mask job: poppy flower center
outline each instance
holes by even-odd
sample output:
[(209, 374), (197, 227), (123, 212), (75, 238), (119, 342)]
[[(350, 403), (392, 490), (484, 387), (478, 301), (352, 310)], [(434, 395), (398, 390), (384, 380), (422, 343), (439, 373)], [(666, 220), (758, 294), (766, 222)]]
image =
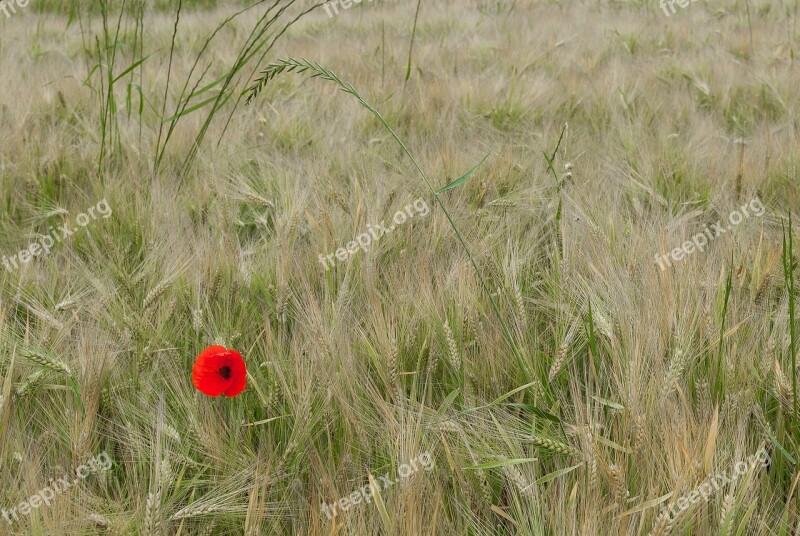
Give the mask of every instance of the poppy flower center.
[(231, 378), (231, 368), (228, 366), (224, 366), (219, 369), (218, 374), (223, 378), (227, 380)]

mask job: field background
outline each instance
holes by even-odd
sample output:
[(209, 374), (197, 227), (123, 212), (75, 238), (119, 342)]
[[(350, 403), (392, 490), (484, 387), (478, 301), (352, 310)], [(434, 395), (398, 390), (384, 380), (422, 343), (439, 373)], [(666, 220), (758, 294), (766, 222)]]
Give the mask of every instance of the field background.
[[(0, 252), (9, 257), (105, 198), (114, 211), (16, 270), (0, 267), (0, 508), (10, 509), (77, 465), (104, 451), (115, 461), (112, 470), (90, 477), (13, 525), (0, 518), (0, 534), (350, 534), (797, 535), (800, 439), (792, 368), (796, 349), (795, 266), (788, 254), (788, 217), (800, 207), (797, 169), (800, 71), (797, 2), (708, 0), (665, 15), (656, 2), (424, 0), (415, 23), (416, 1), (373, 0), (329, 18), (320, 7), (278, 35), (309, 3), (279, 1), (286, 10), (254, 41), (256, 53), (232, 71), (268, 2), (226, 23), (204, 50), (205, 39), (244, 3), (183, 2), (176, 27), (176, 2), (33, 2), (8, 19), (0, 14)], [(355, 87), (406, 144), (437, 189), (488, 157), (469, 180), (441, 195), (518, 349), (516, 358), (487, 293), (431, 191), (381, 123), (334, 83), (294, 72), (278, 75), (248, 107), (240, 97), (259, 67), (288, 56), (315, 61)], [(249, 368), (248, 389), (237, 398), (210, 399), (193, 389), (190, 372), (196, 354), (214, 342), (240, 350)], [(328, 272), (318, 260), (420, 197), (432, 208)], [(663, 272), (653, 260), (757, 197), (767, 208)], [(320, 507), (353, 492), (425, 452), (435, 466), (328, 520)], [(669, 521), (658, 513), (712, 475), (727, 472), (763, 447), (772, 458)]]

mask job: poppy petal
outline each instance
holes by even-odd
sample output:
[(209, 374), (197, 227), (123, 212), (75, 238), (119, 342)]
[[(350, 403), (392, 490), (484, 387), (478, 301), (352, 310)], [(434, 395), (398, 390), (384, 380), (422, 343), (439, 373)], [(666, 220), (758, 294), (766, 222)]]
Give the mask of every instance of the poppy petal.
[(219, 396), (229, 386), (229, 382), (220, 376), (218, 372), (226, 350), (220, 346), (207, 348), (200, 354), (194, 364), (192, 372), (192, 378), (195, 388), (209, 396)]
[(199, 368), (193, 371), (193, 382), (195, 387), (200, 391), (209, 396), (215, 397), (220, 395), (228, 387), (229, 382), (220, 377), (215, 368), (214, 369)]
[(203, 350), (198, 356), (196, 360), (204, 360), (214, 356), (218, 356), (226, 354), (228, 351), (225, 347), (218, 345), (212, 345)]
[(232, 397), (236, 396), (242, 392), (246, 387), (246, 375), (240, 375), (233, 378), (231, 385), (222, 393), (228, 397)]
[(227, 389), (223, 393), (225, 396), (232, 397), (241, 393), (246, 388), (246, 366), (241, 356), (236, 352), (232, 350), (227, 363), (231, 370), (231, 382)]
[(199, 381), (195, 385), (198, 390), (207, 395), (212, 397), (216, 397), (222, 394), (228, 386), (227, 382), (223, 380), (218, 380), (213, 376), (217, 376), (215, 372), (214, 374), (201, 377)]

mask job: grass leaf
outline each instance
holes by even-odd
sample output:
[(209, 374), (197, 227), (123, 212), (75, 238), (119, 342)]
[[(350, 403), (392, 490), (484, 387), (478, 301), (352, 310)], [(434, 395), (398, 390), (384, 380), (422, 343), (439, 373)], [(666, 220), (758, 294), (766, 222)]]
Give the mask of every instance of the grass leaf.
[(537, 461), (539, 458), (516, 458), (484, 463), (466, 467), (463, 468), (466, 470), (476, 470), (491, 469), (501, 467), (516, 465), (524, 463), (531, 463)]
[(550, 481), (567, 474), (584, 465), (585, 464), (581, 463), (573, 466), (558, 470), (548, 474), (536, 480), (536, 484), (542, 484)]
[(436, 193), (441, 193), (445, 191), (453, 189), (466, 182), (473, 174), (477, 169), (488, 157), (492, 153), (489, 151), (483, 159), (471, 169), (464, 174), (462, 176), (443, 187), (437, 190)]

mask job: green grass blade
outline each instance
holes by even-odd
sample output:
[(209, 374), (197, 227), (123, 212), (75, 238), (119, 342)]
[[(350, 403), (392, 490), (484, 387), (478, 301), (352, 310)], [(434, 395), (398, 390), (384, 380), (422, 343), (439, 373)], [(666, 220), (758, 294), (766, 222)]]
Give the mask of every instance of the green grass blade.
[(405, 83), (409, 80), (411, 72), (412, 54), (416, 31), (418, 19), (419, 14), (421, 5), (421, 0), (418, 0), (415, 15), (408, 57), (406, 74), (405, 75)]
[(536, 462), (539, 458), (516, 458), (514, 459), (510, 459), (491, 462), (484, 463), (466, 467), (463, 468), (466, 470), (481, 470), (522, 464)]
[(436, 189), (436, 193), (441, 193), (445, 191), (450, 190), (459, 186), (464, 183), (470, 178), (481, 164), (486, 160), (491, 153), (491, 151), (486, 154), (482, 160), (471, 169), (464, 174), (462, 176), (443, 187), (437, 190)]
[(796, 461), (789, 453), (771, 433), (769, 430), (765, 429), (764, 431), (771, 441), (775, 446), (781, 453), (791, 464), (796, 465)]
[(536, 480), (536, 484), (542, 484), (550, 481), (560, 477), (567, 474), (584, 465), (585, 464), (581, 463), (573, 466), (558, 470), (543, 476)]
[[(213, 96), (194, 105), (172, 116), (161, 121), (162, 124), (167, 123), (185, 116), (204, 107), (209, 104), (216, 101), (218, 98), (218, 96)], [(225, 98), (223, 102), (227, 100), (232, 94), (230, 91)]]
[(135, 62), (126, 69), (123, 72), (112, 79), (112, 85), (118, 81), (125, 76), (145, 62), (145, 61), (154, 54), (150, 54), (143, 58), (136, 62)]

